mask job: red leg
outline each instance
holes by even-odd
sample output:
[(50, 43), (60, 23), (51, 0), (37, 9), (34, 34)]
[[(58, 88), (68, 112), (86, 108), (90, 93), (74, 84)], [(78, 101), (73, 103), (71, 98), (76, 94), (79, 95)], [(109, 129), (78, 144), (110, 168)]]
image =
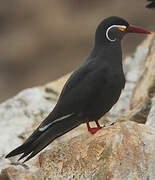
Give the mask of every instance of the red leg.
[(99, 122), (97, 121), (95, 121), (97, 126), (97, 127), (101, 129), (102, 128), (106, 126), (104, 125), (100, 126)]
[(97, 127), (101, 129), (101, 127), (98, 121), (96, 121), (95, 120)]
[(88, 130), (90, 133), (94, 134), (99, 130), (101, 129), (100, 124), (99, 126), (98, 120), (96, 123), (98, 127), (94, 128), (92, 128), (90, 127), (88, 117), (86, 117), (86, 122)]

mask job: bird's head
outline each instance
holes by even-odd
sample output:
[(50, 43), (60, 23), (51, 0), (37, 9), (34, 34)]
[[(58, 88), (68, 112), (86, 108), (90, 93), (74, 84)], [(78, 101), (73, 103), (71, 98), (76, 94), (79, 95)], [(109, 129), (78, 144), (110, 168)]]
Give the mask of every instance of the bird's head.
[(101, 44), (101, 43), (103, 44), (109, 42), (119, 42), (123, 38), (126, 33), (139, 33), (150, 34), (150, 32), (142, 28), (141, 28), (131, 25), (125, 20), (119, 17), (113, 16), (105, 19), (101, 22), (97, 28), (96, 33), (96, 43)]

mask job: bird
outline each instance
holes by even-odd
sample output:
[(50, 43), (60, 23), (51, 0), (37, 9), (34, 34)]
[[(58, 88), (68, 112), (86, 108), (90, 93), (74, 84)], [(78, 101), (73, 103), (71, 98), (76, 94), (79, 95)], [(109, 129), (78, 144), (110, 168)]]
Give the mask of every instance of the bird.
[[(22, 162), (26, 162), (37, 154), (48, 145), (55, 139), (60, 136), (64, 134), (83, 123), (86, 123), (89, 132), (93, 134), (102, 128), (98, 121), (102, 116), (109, 111), (118, 100), (120, 96), (121, 92), (125, 85), (125, 78), (122, 65), (122, 54), (121, 41), (124, 36), (128, 33), (139, 33), (150, 34), (150, 32), (142, 28), (131, 25), (124, 19), (116, 16), (112, 16), (104, 19), (97, 27), (95, 35), (94, 45), (90, 53), (84, 63), (79, 66), (71, 75), (67, 81), (64, 86), (57, 102), (53, 110), (29, 137), (25, 141), (24, 143), (9, 153), (6, 157), (7, 158), (18, 155), (22, 156), (17, 160), (26, 159)], [(89, 123), (92, 121), (96, 122), (96, 127), (91, 127)]]
[(155, 8), (155, 0), (148, 0), (149, 2), (148, 6), (147, 4), (146, 7), (147, 8)]

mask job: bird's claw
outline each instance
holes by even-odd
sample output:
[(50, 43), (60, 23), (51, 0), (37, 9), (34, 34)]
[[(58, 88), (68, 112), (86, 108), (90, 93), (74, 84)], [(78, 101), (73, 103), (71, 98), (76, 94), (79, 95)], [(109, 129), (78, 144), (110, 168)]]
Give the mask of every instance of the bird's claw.
[(91, 134), (95, 134), (97, 131), (101, 129), (101, 127), (99, 128), (100, 127), (97, 127), (93, 128), (89, 128), (88, 130)]
[(100, 128), (104, 128), (106, 126), (104, 125), (100, 125)]

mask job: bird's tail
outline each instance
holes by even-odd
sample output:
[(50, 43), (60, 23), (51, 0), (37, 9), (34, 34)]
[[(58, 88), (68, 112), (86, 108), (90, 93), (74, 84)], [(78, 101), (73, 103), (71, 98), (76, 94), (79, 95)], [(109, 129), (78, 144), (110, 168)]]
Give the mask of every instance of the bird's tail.
[(23, 144), (15, 149), (9, 153), (6, 157), (7, 158), (21, 154), (22, 154), (20, 158), (18, 159), (20, 160), (27, 156), (28, 156), (24, 162), (28, 161), (29, 159), (33, 157), (37, 154), (44, 148), (49, 144), (56, 138), (62, 135), (81, 124), (81, 118), (74, 115), (72, 115), (68, 117), (59, 121), (57, 121), (53, 123), (45, 129), (40, 130), (39, 126), (28, 138)]

